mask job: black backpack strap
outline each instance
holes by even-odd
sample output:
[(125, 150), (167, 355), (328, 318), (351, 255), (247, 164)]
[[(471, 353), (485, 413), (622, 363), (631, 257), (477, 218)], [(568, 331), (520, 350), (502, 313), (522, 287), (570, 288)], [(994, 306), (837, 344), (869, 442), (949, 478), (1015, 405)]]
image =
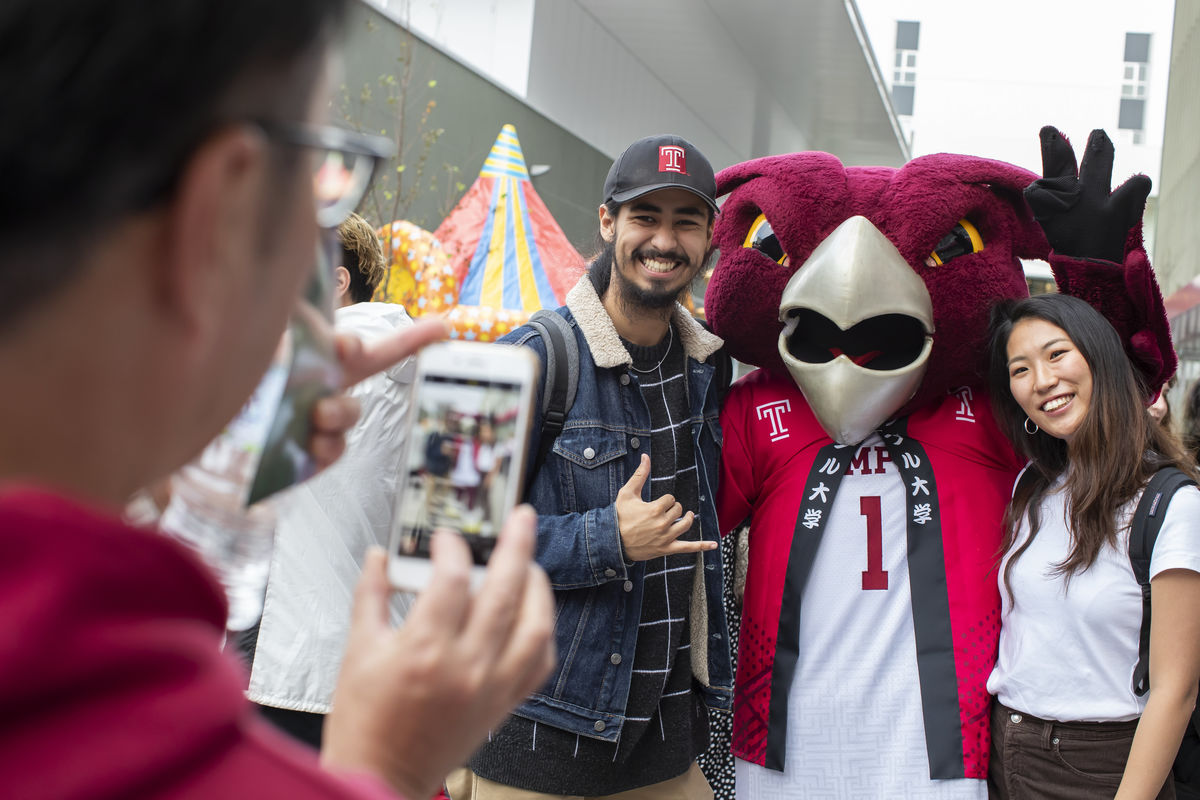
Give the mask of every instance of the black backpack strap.
[(1151, 609), (1150, 565), (1154, 546), (1163, 522), (1170, 499), (1177, 490), (1186, 485), (1195, 485), (1195, 481), (1175, 467), (1164, 467), (1157, 472), (1148, 483), (1137, 506), (1130, 526), (1129, 545), (1129, 560), (1142, 592), (1142, 618), (1139, 636), (1139, 658), (1134, 674), (1134, 691), (1140, 697), (1149, 690), (1149, 657)]
[[(724, 344), (706, 360), (715, 367), (714, 380), (717, 387), (718, 406), (722, 406), (730, 388), (734, 375), (733, 361), (726, 348)], [(712, 332), (711, 326), (704, 320), (698, 320), (701, 326), (707, 331)]]
[(723, 347), (711, 356), (714, 362), (715, 370), (714, 380), (717, 384), (717, 392), (718, 404), (722, 405), (729, 391), (733, 376), (733, 366), (732, 359), (724, 347)]
[(528, 474), (533, 475), (545, 460), (564, 425), (566, 417), (573, 405), (578, 384), (579, 368), (578, 342), (569, 322), (559, 314), (548, 310), (539, 310), (531, 316), (529, 323), (541, 336), (546, 348), (547, 360), (542, 399), (542, 422), (537, 456)]

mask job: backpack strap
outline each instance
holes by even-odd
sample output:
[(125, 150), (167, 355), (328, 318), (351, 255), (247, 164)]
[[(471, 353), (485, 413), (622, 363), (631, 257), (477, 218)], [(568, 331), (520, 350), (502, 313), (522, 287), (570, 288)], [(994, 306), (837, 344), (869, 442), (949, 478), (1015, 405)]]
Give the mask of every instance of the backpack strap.
[(733, 368), (732, 359), (724, 347), (722, 347), (710, 357), (714, 363), (715, 370), (714, 379), (717, 384), (717, 390), (718, 406), (722, 405), (729, 391), (733, 376)]
[(1142, 618), (1139, 636), (1138, 661), (1134, 673), (1134, 692), (1140, 697), (1149, 690), (1149, 655), (1151, 612), (1150, 566), (1154, 545), (1162, 525), (1170, 499), (1177, 490), (1186, 485), (1195, 485), (1195, 481), (1177, 468), (1168, 466), (1161, 469), (1151, 478), (1142, 494), (1130, 525), (1129, 546), (1129, 560), (1142, 592)]
[[(730, 388), (734, 375), (733, 361), (726, 348), (723, 344), (718, 350), (709, 357), (708, 362), (715, 367), (714, 380), (717, 386), (717, 392), (718, 406), (722, 406)], [(701, 326), (711, 333), (712, 329), (706, 320), (698, 320)]]
[(538, 332), (546, 346), (547, 361), (542, 398), (542, 423), (537, 456), (528, 474), (533, 476), (545, 460), (562, 429), (575, 398), (579, 374), (579, 359), (578, 344), (570, 323), (558, 313), (543, 309), (534, 313), (528, 323)]

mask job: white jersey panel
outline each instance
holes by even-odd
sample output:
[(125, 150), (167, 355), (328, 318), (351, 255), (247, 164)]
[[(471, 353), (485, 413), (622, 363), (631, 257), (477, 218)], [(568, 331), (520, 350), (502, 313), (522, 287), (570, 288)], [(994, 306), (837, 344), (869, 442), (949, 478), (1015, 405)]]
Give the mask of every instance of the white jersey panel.
[(931, 782), (925, 740), (907, 558), (906, 495), (898, 470), (891, 462), (877, 434), (862, 445), (841, 483), (802, 600), (799, 661), (790, 690), (785, 772), (780, 773), (737, 759), (737, 796), (755, 800), (909, 798), (986, 800), (986, 781), (970, 779)]

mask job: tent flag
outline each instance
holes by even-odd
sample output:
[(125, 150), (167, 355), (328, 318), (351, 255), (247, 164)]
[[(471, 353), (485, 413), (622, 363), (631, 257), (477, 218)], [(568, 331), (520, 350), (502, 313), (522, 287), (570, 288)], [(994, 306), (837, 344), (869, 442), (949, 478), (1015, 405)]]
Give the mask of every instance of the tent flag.
[(515, 128), (508, 123), (501, 130), (476, 180), (455, 208), (434, 233), (452, 255), (453, 271), (461, 287), (458, 305), (526, 311), (558, 306), (584, 269), (583, 260), (556, 223), (532, 185)]

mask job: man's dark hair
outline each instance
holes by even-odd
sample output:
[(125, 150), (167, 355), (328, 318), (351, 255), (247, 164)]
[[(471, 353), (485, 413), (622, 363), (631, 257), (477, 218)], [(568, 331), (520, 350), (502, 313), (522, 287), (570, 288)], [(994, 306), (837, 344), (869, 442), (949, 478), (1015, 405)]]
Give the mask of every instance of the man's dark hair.
[[(596, 253), (588, 264), (587, 273), (598, 295), (603, 296), (609, 285), (611, 278), (611, 271), (615, 255), (615, 242), (606, 242), (598, 230), (596, 236)], [(604, 205), (610, 217), (615, 219), (622, 204), (609, 199)]]
[(190, 153), (222, 124), (251, 119), (286, 121), (303, 118), (318, 73), (323, 45), (340, 21), (345, 0), (78, 0), (70, 3), (42, 0), (5, 0), (0, 5), (0, 99), (5, 121), (0, 127), (0, 170), (5, 186), (0, 195), (0, 329), (70, 278), (93, 236), (126, 215), (153, 207), (168, 198)]

